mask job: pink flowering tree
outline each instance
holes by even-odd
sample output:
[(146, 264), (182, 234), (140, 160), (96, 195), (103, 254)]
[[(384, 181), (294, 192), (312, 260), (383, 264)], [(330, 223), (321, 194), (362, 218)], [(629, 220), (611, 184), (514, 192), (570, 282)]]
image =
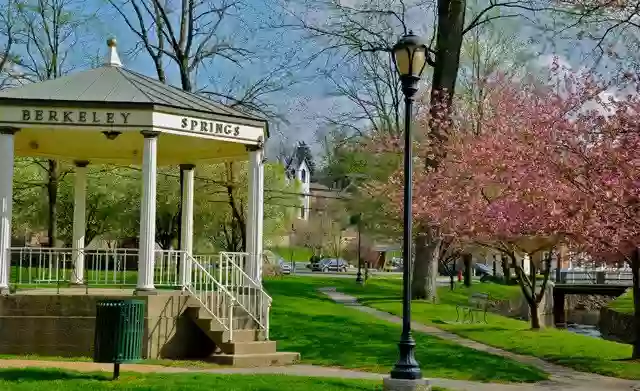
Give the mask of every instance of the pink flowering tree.
[[(496, 248), (512, 257), (513, 249), (518, 248), (533, 255), (563, 240), (592, 253), (615, 254), (630, 261), (629, 256), (639, 243), (640, 182), (639, 133), (640, 98), (637, 80), (628, 79), (617, 86), (634, 92), (618, 99), (601, 99), (602, 93), (611, 86), (598, 83), (589, 75), (569, 75), (558, 78), (552, 88), (501, 82), (497, 88), (501, 92), (492, 96), (491, 111), (483, 125), (484, 132), (481, 136), (463, 137), (450, 147), (446, 164), (416, 184), (417, 210), (423, 211), (427, 217), (439, 222), (444, 231), (482, 243), (499, 243)], [(544, 279), (540, 290), (536, 292), (536, 279), (526, 277), (520, 267), (515, 268), (524, 295), (531, 307), (533, 328), (538, 328), (537, 305), (543, 297), (549, 269), (549, 258), (543, 261)], [(638, 272), (635, 264), (634, 287), (638, 286)], [(615, 259), (610, 256), (602, 260)]]
[[(458, 123), (458, 129), (445, 145), (438, 146), (437, 154), (444, 157), (435, 169), (415, 172), (414, 180), (414, 204), (415, 218), (438, 228), (439, 234), (493, 247), (512, 259), (521, 289), (531, 308), (533, 328), (538, 328), (537, 307), (543, 297), (549, 274), (549, 258), (540, 263), (544, 278), (539, 290), (536, 284), (536, 262), (529, 277), (514, 261), (516, 253), (536, 254), (562, 241), (594, 254), (609, 254), (602, 260), (611, 260), (613, 255), (629, 260), (630, 249), (637, 247), (640, 234), (638, 227), (640, 164), (638, 160), (640, 103), (637, 80), (628, 77), (615, 85), (632, 92), (620, 99), (602, 99), (603, 92), (612, 86), (598, 82), (589, 74), (578, 75), (555, 72), (546, 85), (495, 79), (480, 136), (465, 131), (464, 123)], [(387, 198), (392, 211), (401, 207), (401, 172), (397, 172), (386, 185), (378, 185), (378, 193)], [(436, 154), (430, 146), (417, 143), (418, 155)], [(634, 272), (634, 286), (638, 286), (638, 273)]]

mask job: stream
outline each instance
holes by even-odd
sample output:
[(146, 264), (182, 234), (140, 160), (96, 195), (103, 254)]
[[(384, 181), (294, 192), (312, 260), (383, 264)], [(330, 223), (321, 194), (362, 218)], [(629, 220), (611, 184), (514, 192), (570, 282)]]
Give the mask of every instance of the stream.
[[(601, 338), (601, 333), (598, 328), (598, 324), (600, 315), (598, 311), (574, 310), (568, 310), (566, 314), (567, 326), (566, 330), (578, 334), (597, 338)], [(546, 327), (554, 327), (553, 315), (547, 315), (541, 319), (544, 323)]]
[(567, 330), (574, 333), (582, 335), (589, 336), (597, 338), (601, 338), (601, 334), (597, 326), (593, 325), (572, 324), (567, 325)]

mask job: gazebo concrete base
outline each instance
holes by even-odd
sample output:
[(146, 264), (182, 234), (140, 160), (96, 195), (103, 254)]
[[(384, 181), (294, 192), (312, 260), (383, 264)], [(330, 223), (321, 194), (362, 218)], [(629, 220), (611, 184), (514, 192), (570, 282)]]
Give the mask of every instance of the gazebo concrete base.
[[(40, 288), (20, 291), (16, 294), (0, 297), (0, 354), (30, 355), (72, 357), (92, 357), (93, 351), (96, 305), (97, 301), (105, 299), (130, 299), (134, 296), (131, 289), (88, 289), (68, 288), (61, 288), (59, 295), (56, 288)], [(266, 347), (259, 343), (260, 333), (254, 330), (250, 343), (235, 343), (217, 344), (189, 314), (199, 308), (199, 302), (177, 290), (157, 290), (155, 295), (134, 297), (146, 303), (145, 328), (143, 350), (143, 358), (197, 359), (217, 362), (221, 364), (240, 366), (282, 365), (297, 361), (300, 355), (275, 352), (275, 341), (272, 349), (261, 351)], [(226, 348), (233, 349), (226, 352), (219, 353)], [(272, 344), (266, 341), (264, 345)], [(255, 346), (258, 350), (251, 350)]]

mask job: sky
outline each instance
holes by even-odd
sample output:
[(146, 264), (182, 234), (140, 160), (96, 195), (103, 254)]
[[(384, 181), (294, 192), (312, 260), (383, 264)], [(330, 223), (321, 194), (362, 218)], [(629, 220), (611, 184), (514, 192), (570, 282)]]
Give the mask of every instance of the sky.
[[(319, 152), (318, 133), (326, 128), (322, 118), (336, 112), (350, 110), (350, 102), (334, 94), (330, 82), (321, 74), (326, 64), (324, 56), (305, 66), (300, 66), (299, 61), (319, 51), (318, 42), (303, 39), (304, 32), (291, 28), (282, 28), (282, 24), (292, 19), (283, 19), (282, 4), (316, 21), (323, 22), (328, 15), (322, 9), (303, 6), (313, 4), (313, 0), (245, 0), (222, 22), (218, 36), (229, 39), (249, 52), (237, 64), (219, 57), (208, 63), (198, 74), (196, 84), (202, 89), (222, 91), (238, 91), (286, 64), (287, 68), (277, 72), (278, 84), (285, 86), (264, 98), (283, 119), (272, 122), (272, 139), (268, 144), (273, 151), (283, 139), (288, 145), (300, 140), (310, 143), (315, 152)], [(72, 51), (70, 62), (77, 68), (86, 68), (99, 57), (103, 59), (107, 52), (106, 39), (113, 36), (117, 39), (119, 52), (125, 67), (150, 76), (156, 76), (153, 63), (145, 51), (135, 50), (140, 40), (129, 28), (123, 18), (107, 0), (68, 0), (77, 5), (74, 15), (93, 15), (81, 34), (78, 45)], [(576, 45), (575, 40), (552, 37), (542, 32), (540, 23), (533, 25), (521, 19), (508, 18), (500, 21), (500, 28), (525, 43), (536, 61), (543, 65), (549, 63), (554, 56), (559, 56), (562, 62), (579, 70), (586, 55), (590, 50), (589, 45)], [(433, 19), (430, 12), (413, 12), (411, 8), (405, 23), (427, 38), (432, 33)], [(179, 84), (178, 69), (167, 62), (165, 67), (170, 83)], [(338, 72), (354, 72), (353, 68), (334, 63)], [(135, 17), (130, 8), (123, 8), (122, 12), (129, 17)], [(202, 0), (212, 4), (207, 9), (225, 0)], [(343, 0), (342, 4), (354, 5), (357, 0)], [(177, 0), (165, 0), (172, 6), (177, 5)]]

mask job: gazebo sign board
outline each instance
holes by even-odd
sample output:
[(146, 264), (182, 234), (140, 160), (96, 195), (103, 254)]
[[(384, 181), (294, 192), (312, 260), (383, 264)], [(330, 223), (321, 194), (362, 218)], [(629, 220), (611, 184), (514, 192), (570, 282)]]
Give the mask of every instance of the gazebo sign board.
[(7, 106), (3, 111), (1, 124), (18, 128), (29, 127), (62, 128), (91, 128), (108, 126), (115, 130), (125, 130), (135, 128), (151, 128), (174, 133), (187, 133), (208, 138), (252, 144), (257, 142), (264, 133), (264, 128), (240, 124), (227, 121), (206, 119), (192, 116), (183, 116), (158, 112), (135, 110), (118, 111), (101, 109), (87, 109), (44, 107), (15, 107)]

